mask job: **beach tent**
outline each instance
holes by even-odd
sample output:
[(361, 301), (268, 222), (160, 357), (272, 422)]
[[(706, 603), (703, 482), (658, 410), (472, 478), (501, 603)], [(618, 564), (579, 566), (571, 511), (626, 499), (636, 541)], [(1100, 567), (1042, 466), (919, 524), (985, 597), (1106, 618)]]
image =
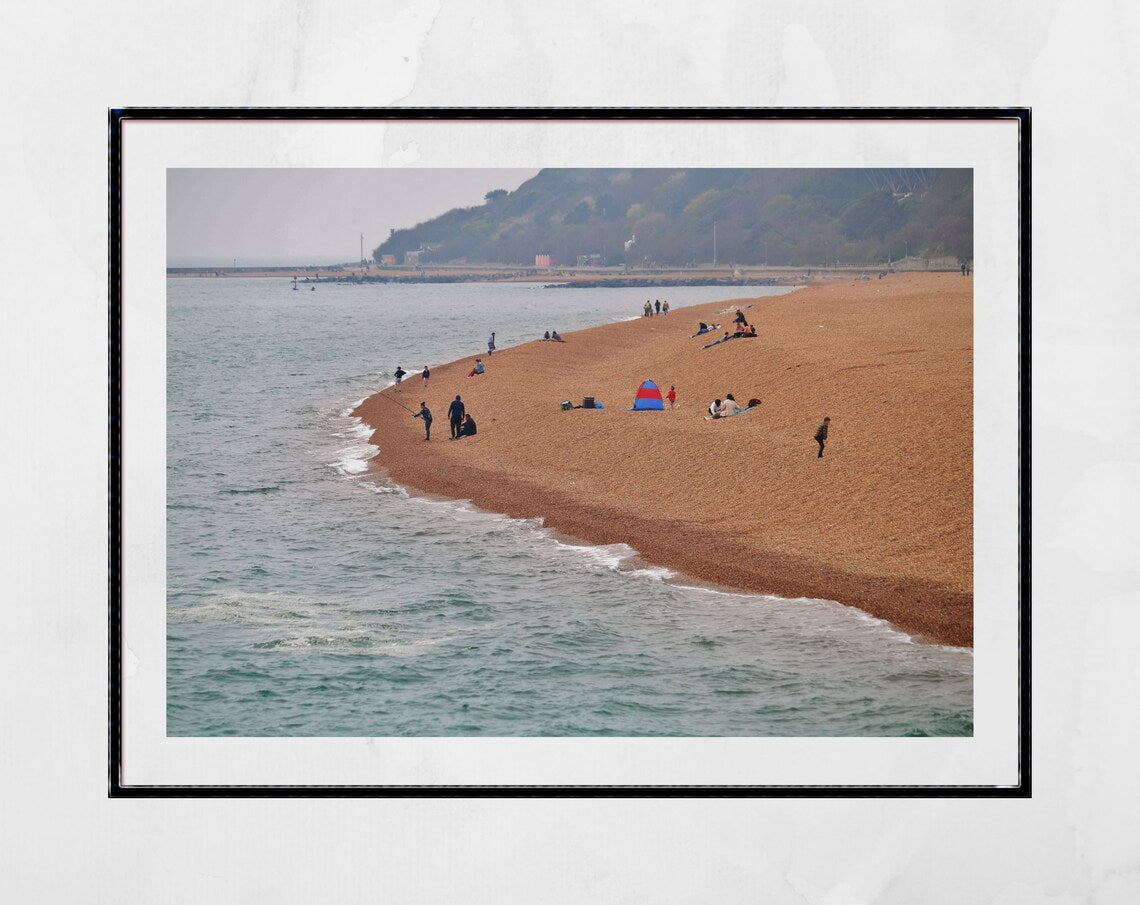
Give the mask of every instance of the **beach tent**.
[(663, 410), (664, 408), (661, 392), (652, 380), (646, 380), (641, 385), (638, 390), (631, 410)]

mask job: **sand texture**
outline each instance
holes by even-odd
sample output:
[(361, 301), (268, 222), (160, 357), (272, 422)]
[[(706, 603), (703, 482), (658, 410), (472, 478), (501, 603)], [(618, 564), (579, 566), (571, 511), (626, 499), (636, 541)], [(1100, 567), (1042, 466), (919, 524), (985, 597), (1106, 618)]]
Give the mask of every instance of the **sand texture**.
[[(832, 599), (862, 609), (927, 641), (972, 646), (972, 425), (972, 279), (955, 274), (896, 274), (886, 278), (810, 287), (782, 297), (726, 301), (567, 334), (562, 344), (538, 340), (484, 356), (487, 374), (467, 379), (475, 356), (434, 369), (426, 391), (417, 375), (362, 402), (355, 413), (374, 429), (372, 441), (380, 450), (372, 465), (410, 489), (469, 500), (484, 509), (522, 518), (541, 516), (549, 527), (589, 542), (629, 544), (646, 560), (717, 585), (784, 596)], [(737, 304), (760, 335), (703, 349), (711, 337), (690, 338), (700, 320), (729, 326)], [(638, 386), (646, 378), (677, 390), (676, 410), (629, 412)], [(478, 436), (450, 443), (446, 410), (458, 392), (479, 425)], [(749, 413), (720, 421), (705, 419), (708, 403), (731, 392), (742, 405), (755, 396), (763, 403)], [(424, 398), (435, 415), (432, 442), (424, 443), (421, 422), (383, 396), (415, 409)], [(813, 434), (825, 415), (832, 419), (825, 457), (819, 460)], [(589, 393), (605, 405), (604, 410), (560, 410), (562, 399), (578, 403)]]

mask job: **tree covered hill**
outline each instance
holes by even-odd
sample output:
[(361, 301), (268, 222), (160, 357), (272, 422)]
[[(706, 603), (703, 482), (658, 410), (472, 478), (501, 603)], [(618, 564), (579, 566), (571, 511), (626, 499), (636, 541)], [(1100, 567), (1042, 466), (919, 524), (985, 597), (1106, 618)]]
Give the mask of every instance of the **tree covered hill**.
[(690, 265), (714, 261), (721, 263), (811, 266), (834, 262), (884, 262), (910, 255), (972, 257), (973, 211), (972, 170), (751, 169), (544, 169), (513, 192), (500, 189), (487, 193), (484, 205), (453, 210), (415, 227), (397, 230), (374, 251), (375, 261), (392, 254), (400, 264), (408, 252), (419, 251), (420, 262), (464, 261), (530, 265), (537, 255), (549, 255), (563, 264), (574, 264), (581, 255), (600, 255), (606, 264)]

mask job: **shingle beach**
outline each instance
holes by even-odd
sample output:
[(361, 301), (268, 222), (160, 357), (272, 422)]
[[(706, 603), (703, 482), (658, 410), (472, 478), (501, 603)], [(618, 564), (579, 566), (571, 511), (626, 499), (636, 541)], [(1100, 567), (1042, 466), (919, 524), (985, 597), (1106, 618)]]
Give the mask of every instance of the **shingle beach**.
[[(565, 334), (565, 343), (536, 340), (485, 355), (485, 337), (473, 337), (471, 357), (432, 369), (429, 389), (423, 388), (418, 374), (365, 400), (354, 413), (370, 426), (379, 452), (370, 465), (411, 490), (471, 501), (482, 509), (520, 518), (541, 517), (555, 531), (595, 544), (627, 543), (646, 561), (717, 586), (776, 595), (830, 599), (859, 608), (925, 641), (972, 647), (973, 537), (973, 280), (957, 274), (911, 274), (802, 288), (786, 296), (733, 299)], [(450, 443), (446, 407), (458, 392), (478, 424), (478, 435)], [(629, 411), (639, 386), (651, 378), (664, 394), (676, 386), (676, 409)], [(708, 403), (730, 393), (743, 405), (757, 397), (761, 405), (735, 418), (707, 420)], [(738, 306), (759, 335), (701, 348), (730, 328)], [(424, 399), (435, 416), (430, 444), (410, 412), (381, 398), (386, 394), (414, 411)], [(813, 435), (825, 415), (832, 419), (824, 457), (819, 459)], [(605, 408), (561, 410), (563, 399), (578, 404), (592, 394)], [(700, 321), (723, 326), (713, 334), (690, 339)], [(467, 379), (476, 355), (484, 358), (486, 374)]]

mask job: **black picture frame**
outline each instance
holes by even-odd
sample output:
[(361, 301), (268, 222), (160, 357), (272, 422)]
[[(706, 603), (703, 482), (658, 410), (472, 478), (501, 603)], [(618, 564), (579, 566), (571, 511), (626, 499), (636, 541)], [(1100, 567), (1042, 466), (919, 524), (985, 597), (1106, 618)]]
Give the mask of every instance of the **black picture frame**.
[[(174, 108), (111, 108), (108, 117), (109, 424), (108, 503), (109, 550), (108, 599), (108, 795), (112, 798), (231, 797), (252, 798), (275, 797), (338, 798), (383, 797), (531, 797), (554, 798), (594, 796), (644, 798), (901, 798), (917, 796), (947, 798), (1027, 798), (1032, 796), (1031, 503), (1031, 112), (1029, 108), (678, 108)], [(1019, 561), (1018, 615), (1018, 782), (1008, 786), (827, 786), (721, 786), (595, 786), (253, 785), (128, 785), (123, 780), (122, 630), (123, 552), (123, 471), (130, 466), (123, 447), (123, 125), (137, 121), (228, 121), (313, 120), (345, 122), (415, 120), (452, 121), (474, 120), (595, 121), (640, 120), (712, 121), (717, 120), (770, 121), (1016, 121), (1018, 133), (1019, 260), (1018, 339), (1019, 435), (1018, 439)]]

